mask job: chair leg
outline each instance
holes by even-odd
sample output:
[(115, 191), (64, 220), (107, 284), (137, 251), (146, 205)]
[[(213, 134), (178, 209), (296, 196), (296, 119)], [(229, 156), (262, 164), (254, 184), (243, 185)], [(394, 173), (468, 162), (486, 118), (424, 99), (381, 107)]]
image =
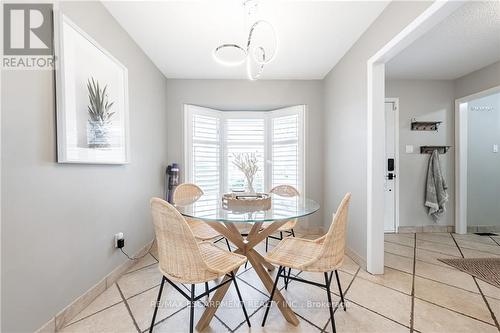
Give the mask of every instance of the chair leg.
[(268, 247), (269, 237), (266, 237), (266, 240), (265, 251), (268, 252)]
[(231, 276), (233, 280), (233, 281), (237, 294), (245, 316), (245, 318), (247, 322), (248, 327), (251, 327), (251, 324), (245, 307), (240, 291), (237, 284), (236, 277), (234, 273), (235, 272), (231, 272)]
[(283, 240), (283, 233), (284, 232), (280, 231), (280, 240)]
[(327, 291), (328, 303), (330, 314), (330, 319), (332, 327), (332, 332), (335, 333), (336, 333), (335, 321), (334, 318), (333, 305), (331, 297), (330, 286), (330, 280), (328, 276), (328, 273), (325, 272), (324, 275), (326, 290)]
[(154, 311), (150, 327), (149, 332), (152, 333), (158, 309), (161, 299), (162, 292), (166, 278), (163, 275), (157, 298), (157, 302), (156, 302)]
[(232, 252), (230, 245), (227, 238), (224, 238), (226, 242), (227, 247), (229, 252)]
[(205, 291), (207, 294), (207, 298), (209, 298), (209, 287), (208, 282), (205, 282)]
[(277, 285), (281, 272), (285, 269), (281, 266), (280, 266), (277, 273), (276, 279), (273, 285), (272, 291), (269, 299), (266, 305), (266, 310), (262, 323), (262, 327), (264, 327), (270, 308), (271, 303), (273, 299), (274, 295)]
[(195, 300), (194, 302), (195, 294), (195, 286), (193, 283), (191, 286), (191, 291), (190, 310), (190, 333), (193, 333), (194, 323), (194, 308)]
[(342, 303), (344, 311), (346, 311), (346, 307), (343, 294), (339, 277), (338, 272), (339, 271), (335, 270), (335, 273), (338, 286), (339, 291), (341, 298)]
[(295, 237), (294, 231), (292, 228), (291, 231), (292, 237)]
[(245, 268), (246, 270), (248, 263), (248, 259), (245, 263), (244, 269)]
[(289, 268), (288, 271), (287, 278), (285, 280), (285, 289), (286, 291), (288, 286), (289, 280), (289, 279), (291, 272), (291, 268)]

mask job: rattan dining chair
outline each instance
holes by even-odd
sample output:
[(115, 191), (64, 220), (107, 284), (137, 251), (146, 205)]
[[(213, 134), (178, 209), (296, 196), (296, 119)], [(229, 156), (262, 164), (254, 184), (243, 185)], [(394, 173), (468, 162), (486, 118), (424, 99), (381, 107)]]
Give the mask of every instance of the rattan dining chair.
[[(204, 222), (200, 220), (192, 218), (186, 218), (186, 220), (196, 238), (201, 241), (214, 240), (212, 239), (219, 238), (214, 242), (216, 243), (220, 241), (225, 240), (228, 250), (231, 251), (230, 245), (227, 239)], [(174, 204), (189, 204), (194, 202), (198, 200), (204, 193), (202, 189), (198, 186), (194, 184), (188, 183), (183, 183), (176, 187), (172, 199)]]
[[(159, 258), (159, 270), (163, 275), (149, 331), (152, 333), (163, 289), (165, 280), (190, 302), (190, 332), (193, 332), (194, 322), (194, 306), (195, 302), (227, 283), (233, 282), (249, 328), (250, 322), (236, 281), (235, 272), (247, 261), (246, 257), (220, 248), (210, 242), (197, 242), (192, 231), (183, 216), (169, 203), (159, 198), (151, 198), (151, 206)], [(195, 284), (207, 282), (227, 275), (228, 279), (199, 295), (195, 297)], [(190, 296), (174, 283), (191, 284)]]
[[(263, 319), (262, 326), (264, 326), (266, 321), (279, 278), (283, 276), (286, 285), (289, 280), (302, 282), (321, 287), (326, 288), (332, 329), (336, 333), (332, 300), (331, 299), (330, 286), (334, 271), (344, 311), (346, 310), (343, 294), (337, 269), (342, 265), (344, 256), (348, 215), (348, 210), (351, 194), (347, 193), (340, 204), (336, 213), (334, 214), (332, 223), (327, 233), (323, 236), (315, 240), (311, 240), (299, 238), (285, 238), (273, 249), (264, 258), (272, 264), (279, 265), (278, 273), (275, 280), (270, 297), (266, 305), (267, 308)], [(285, 272), (286, 267), (308, 272), (322, 272), (324, 275), (325, 284), (322, 284), (294, 277), (288, 276)]]
[[(288, 221), (284, 224), (277, 230), (280, 234), (280, 237), (271, 236), (267, 236), (266, 240), (265, 250), (267, 253), (268, 249), (269, 238), (280, 240), (284, 239), (283, 238), (283, 232), (289, 236), (295, 237), (294, 228), (297, 223), (297, 219), (293, 219)], [(284, 197), (294, 197), (300, 195), (297, 189), (290, 185), (278, 185), (271, 189), (270, 192)], [(263, 224), (263, 229), (272, 224), (267, 222)]]

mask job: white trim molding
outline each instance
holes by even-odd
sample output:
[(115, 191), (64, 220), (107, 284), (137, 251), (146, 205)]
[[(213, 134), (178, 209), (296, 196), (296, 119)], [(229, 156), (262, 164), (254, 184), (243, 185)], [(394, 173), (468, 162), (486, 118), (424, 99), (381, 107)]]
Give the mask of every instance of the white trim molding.
[(455, 158), (455, 186), (456, 190), (455, 221), (455, 229), (458, 234), (467, 234), (467, 171), (468, 127), (468, 102), (477, 99), (500, 92), (500, 85), (471, 95), (460, 98), (455, 101), (455, 146), (456, 151)]
[(385, 64), (396, 55), (435, 26), (459, 7), (463, 3), (451, 1), (438, 1), (433, 3), (420, 15), (371, 57), (367, 62), (367, 194), (366, 198), (367, 202), (367, 270), (373, 274), (384, 274), (384, 235), (383, 210), (384, 190), (383, 177), (384, 173), (385, 133), (384, 108), (385, 86)]

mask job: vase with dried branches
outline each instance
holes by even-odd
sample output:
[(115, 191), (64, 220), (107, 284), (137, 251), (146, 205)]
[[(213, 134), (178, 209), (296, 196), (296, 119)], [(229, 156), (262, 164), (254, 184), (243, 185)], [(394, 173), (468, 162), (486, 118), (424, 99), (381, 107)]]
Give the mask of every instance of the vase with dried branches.
[(103, 89), (99, 86), (99, 82), (92, 77), (92, 78), (87, 81), (87, 85), (89, 101), (88, 110), (89, 117), (87, 125), (87, 143), (90, 148), (106, 148), (110, 146), (109, 138), (112, 122), (112, 118), (115, 112), (111, 112), (111, 108), (115, 102), (108, 101), (107, 88), (106, 84)]
[(234, 159), (232, 160), (233, 165), (237, 167), (245, 176), (247, 184), (247, 192), (251, 193), (255, 193), (253, 186), (253, 182), (256, 174), (259, 170), (258, 161), (257, 157), (255, 153), (237, 153), (233, 155)]

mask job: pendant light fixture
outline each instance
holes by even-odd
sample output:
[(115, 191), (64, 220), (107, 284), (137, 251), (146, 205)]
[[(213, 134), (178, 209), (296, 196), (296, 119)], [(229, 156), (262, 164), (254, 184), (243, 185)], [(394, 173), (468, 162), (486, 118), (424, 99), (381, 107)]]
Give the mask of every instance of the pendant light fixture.
[(275, 59), (277, 52), (277, 48), (278, 42), (276, 33), (272, 24), (268, 21), (256, 18), (258, 10), (258, 0), (244, 0), (243, 5), (245, 9), (247, 21), (249, 22), (249, 30), (246, 45), (242, 46), (235, 43), (225, 43), (220, 45), (214, 49), (213, 54), (214, 59), (220, 64), (227, 66), (237, 66), (246, 63), (246, 69), (248, 80), (257, 80), (263, 72), (265, 66)]

